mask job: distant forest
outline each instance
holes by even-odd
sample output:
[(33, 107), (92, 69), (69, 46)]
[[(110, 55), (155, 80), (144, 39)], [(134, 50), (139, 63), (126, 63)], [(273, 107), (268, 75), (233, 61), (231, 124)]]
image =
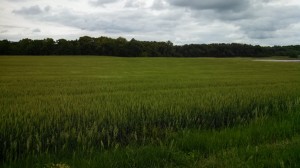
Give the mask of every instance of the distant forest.
[(173, 43), (169, 41), (165, 42), (147, 41), (140, 41), (133, 39), (129, 41), (121, 37), (115, 39), (107, 37), (100, 37), (96, 38), (85, 36), (75, 40), (67, 40), (63, 39), (55, 40), (48, 38), (41, 40), (23, 39), (17, 42), (5, 40), (0, 40), (0, 55), (97, 55), (129, 57), (256, 57), (279, 56), (300, 57), (300, 45), (282, 46), (265, 46), (242, 44), (235, 43), (227, 44), (222, 43), (208, 44), (173, 45)]

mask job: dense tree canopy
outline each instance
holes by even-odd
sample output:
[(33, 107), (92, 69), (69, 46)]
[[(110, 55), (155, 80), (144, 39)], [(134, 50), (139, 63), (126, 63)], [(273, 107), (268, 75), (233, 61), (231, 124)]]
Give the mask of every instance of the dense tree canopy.
[(244, 44), (236, 44), (238, 43), (226, 44), (222, 43), (218, 44), (204, 44), (174, 45), (169, 41), (165, 42), (147, 41), (140, 41), (133, 39), (129, 41), (121, 37), (115, 39), (107, 37), (101, 37), (95, 38), (87, 36), (83, 36), (76, 40), (71, 40), (59, 39), (55, 41), (51, 38), (47, 38), (42, 40), (23, 39), (17, 42), (5, 40), (0, 40), (0, 55), (107, 55), (112, 56), (135, 57), (254, 57), (277, 56), (283, 56), (298, 57), (300, 54), (300, 45), (264, 47), (256, 45), (256, 46)]

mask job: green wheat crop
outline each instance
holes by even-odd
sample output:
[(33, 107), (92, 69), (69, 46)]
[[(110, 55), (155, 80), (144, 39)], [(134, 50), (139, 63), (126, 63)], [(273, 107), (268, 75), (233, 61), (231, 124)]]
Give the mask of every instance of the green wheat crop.
[[(0, 57), (0, 159), (2, 163), (16, 162), (29, 156), (56, 155), (78, 153), (87, 154), (121, 148), (134, 144), (138, 146), (161, 143), (171, 137), (174, 133), (189, 130), (230, 130), (248, 125), (256, 121), (273, 116), (279, 117), (286, 113), (293, 113), (299, 109), (300, 99), (300, 63), (256, 62), (249, 59), (179, 58), (128, 58), (106, 57), (89, 57), (85, 56), (77, 57), (40, 57)], [(192, 151), (198, 145), (189, 147), (189, 141), (193, 144), (192, 139), (205, 142), (203, 148), (209, 148), (208, 140), (199, 136), (194, 137), (185, 132), (183, 138), (176, 138), (177, 148)], [(238, 137), (237, 131), (228, 132), (225, 136), (217, 135), (225, 140), (227, 145), (233, 146), (242, 142), (232, 142), (226, 141), (226, 137)], [(225, 155), (214, 153), (213, 157), (222, 158), (231, 157), (232, 152)], [(223, 149), (222, 143), (212, 139), (217, 149)], [(290, 128), (294, 130), (291, 135), (300, 133), (296, 128)], [(253, 142), (248, 139), (240, 139), (245, 142)], [(202, 161), (209, 165), (209, 160)], [(184, 136), (192, 138), (185, 140)], [(214, 160), (217, 158), (208, 158)]]

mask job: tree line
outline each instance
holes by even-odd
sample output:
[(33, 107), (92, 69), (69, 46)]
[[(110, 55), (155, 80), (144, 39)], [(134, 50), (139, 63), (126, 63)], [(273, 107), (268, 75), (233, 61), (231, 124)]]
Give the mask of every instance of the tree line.
[(108, 37), (99, 37), (95, 38), (87, 36), (83, 36), (75, 40), (60, 39), (55, 41), (51, 38), (42, 39), (42, 40), (23, 39), (17, 42), (5, 40), (0, 40), (0, 55), (103, 55), (110, 56), (133, 57), (255, 57), (278, 56), (282, 56), (299, 57), (300, 53), (300, 45), (280, 46), (264, 46), (234, 43), (228, 44), (223, 43), (207, 44), (198, 44), (176, 45), (169, 41), (165, 42), (147, 41), (139, 41), (134, 39), (128, 40), (122, 37), (116, 38), (116, 39)]

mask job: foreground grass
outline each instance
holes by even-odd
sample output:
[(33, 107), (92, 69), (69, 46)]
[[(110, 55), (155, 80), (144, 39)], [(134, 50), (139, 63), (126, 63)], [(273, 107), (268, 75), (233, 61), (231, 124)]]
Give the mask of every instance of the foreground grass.
[(281, 63), (255, 62), (245, 59), (188, 59), (166, 58), (121, 58), (99, 57), (0, 57), (0, 84), (0, 127), (1, 161), (4, 167), (53, 167), (57, 166), (86, 167), (273, 167), (299, 167), (299, 126), (300, 66), (296, 63)]
[(30, 156), (9, 166), (16, 167), (22, 165), (22, 167), (45, 167), (58, 164), (66, 165), (72, 167), (167, 167), (299, 167), (300, 163), (300, 134), (300, 113), (299, 112), (289, 112), (285, 114), (272, 117), (262, 118), (252, 122), (245, 126), (240, 126), (219, 130), (183, 130), (179, 132), (168, 135), (166, 139), (156, 144), (150, 144), (142, 146), (130, 145), (125, 148), (117, 148), (109, 150), (93, 152), (87, 155), (83, 155), (80, 151), (56, 155), (41, 155), (40, 157)]

